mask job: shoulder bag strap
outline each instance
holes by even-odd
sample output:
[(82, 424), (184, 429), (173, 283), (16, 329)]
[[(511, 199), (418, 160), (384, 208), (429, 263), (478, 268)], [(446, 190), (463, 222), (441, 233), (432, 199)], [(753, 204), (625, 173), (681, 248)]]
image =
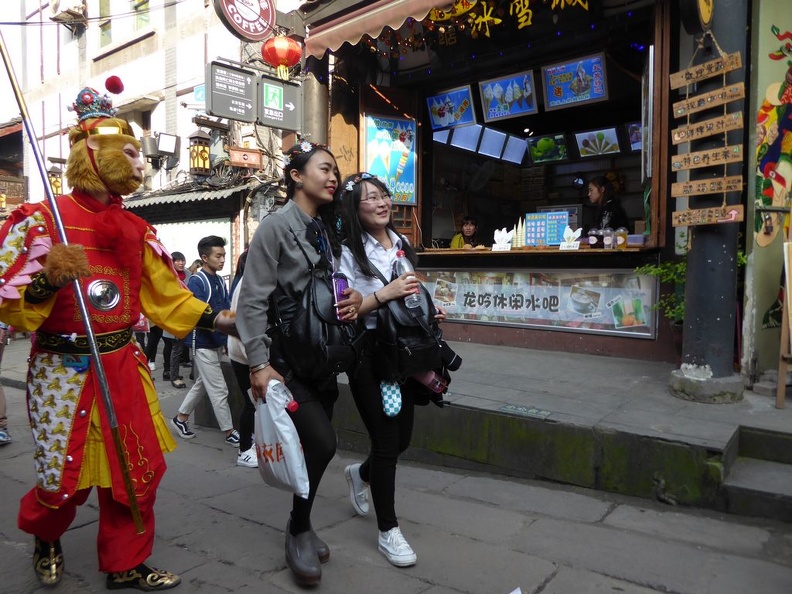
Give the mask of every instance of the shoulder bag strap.
[[(433, 336), (437, 340), (435, 333), (431, 329), (425, 318), (416, 311), (415, 310), (419, 308), (407, 308), (408, 312), (428, 335)], [(381, 272), (376, 266), (371, 266), (376, 275), (383, 283), (385, 285), (389, 284), (389, 283)], [(440, 344), (438, 339), (438, 345)]]

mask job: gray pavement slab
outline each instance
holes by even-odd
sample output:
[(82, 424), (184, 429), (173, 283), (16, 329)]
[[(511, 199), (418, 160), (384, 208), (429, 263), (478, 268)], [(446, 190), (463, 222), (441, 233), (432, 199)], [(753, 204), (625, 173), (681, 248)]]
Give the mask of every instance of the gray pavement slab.
[[(398, 466), (396, 503), (402, 529), (418, 556), (418, 565), (404, 569), (392, 567), (377, 550), (375, 517), (356, 517), (349, 504), (343, 466), (361, 458), (359, 454), (339, 450), (320, 487), (312, 519), (315, 530), (331, 546), (331, 561), (323, 567), (322, 593), (509, 594), (519, 588), (522, 594), (648, 594), (656, 592), (683, 594), (775, 594), (792, 590), (792, 525), (701, 510), (545, 482), (403, 462)], [(567, 423), (604, 431), (617, 427), (638, 435), (650, 434), (718, 447), (740, 424), (788, 431), (792, 425), (791, 411), (774, 409), (772, 399), (748, 393), (744, 402), (733, 405), (704, 405), (676, 400), (667, 394), (668, 366), (663, 364), (455, 343), (465, 362), (454, 378), (448, 400), (475, 408), (550, 411), (546, 423)], [(295, 584), (284, 560), (283, 541), (291, 496), (263, 484), (256, 470), (235, 466), (236, 452), (224, 444), (220, 431), (198, 426), (195, 440), (177, 440), (178, 449), (167, 456), (168, 470), (158, 493), (156, 538), (152, 564), (180, 573), (184, 581), (175, 593), (293, 593), (306, 591)], [(6, 351), (3, 373), (13, 443), (0, 450), (0, 594), (105, 592), (104, 576), (98, 572), (95, 546), (98, 513), (93, 497), (80, 510), (72, 527), (63, 538), (68, 573), (57, 590), (39, 588), (31, 569), (32, 538), (16, 529), (17, 501), (33, 484), (32, 439), (27, 424), (23, 391), (27, 351), (24, 341), (14, 341)], [(157, 381), (164, 414), (172, 417), (186, 392)], [(476, 440), (460, 431), (459, 439)]]

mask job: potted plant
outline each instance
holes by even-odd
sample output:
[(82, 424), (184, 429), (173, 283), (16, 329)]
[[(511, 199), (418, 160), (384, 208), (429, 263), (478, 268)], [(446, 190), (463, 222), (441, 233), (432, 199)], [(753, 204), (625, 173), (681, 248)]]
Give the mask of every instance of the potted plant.
[[(681, 338), (682, 323), (685, 315), (685, 292), (686, 270), (686, 257), (676, 260), (662, 262), (658, 264), (648, 264), (634, 269), (635, 274), (653, 276), (658, 278), (661, 283), (660, 294), (657, 301), (652, 308), (660, 311), (665, 318), (669, 320), (673, 332)], [(744, 267), (747, 261), (746, 254), (741, 250), (737, 251), (737, 264), (738, 268)], [(662, 286), (666, 286), (669, 290), (664, 291)]]
[[(659, 310), (672, 325), (681, 325), (684, 319), (685, 307), (686, 259), (667, 261), (656, 264), (648, 264), (635, 269), (635, 274), (657, 277), (661, 283), (661, 291), (659, 297), (654, 305), (653, 309)], [(669, 291), (663, 292), (662, 285), (670, 287)]]

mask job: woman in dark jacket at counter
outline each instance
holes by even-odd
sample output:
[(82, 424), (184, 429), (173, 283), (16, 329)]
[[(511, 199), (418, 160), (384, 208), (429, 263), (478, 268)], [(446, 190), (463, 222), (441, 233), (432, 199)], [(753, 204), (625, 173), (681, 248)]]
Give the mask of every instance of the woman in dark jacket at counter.
[(597, 209), (594, 221), (593, 228), (600, 229), (610, 228), (614, 231), (621, 227), (629, 229), (629, 220), (615, 192), (612, 182), (605, 176), (598, 176), (591, 179), (588, 186), (589, 188), (588, 197), (590, 201)]

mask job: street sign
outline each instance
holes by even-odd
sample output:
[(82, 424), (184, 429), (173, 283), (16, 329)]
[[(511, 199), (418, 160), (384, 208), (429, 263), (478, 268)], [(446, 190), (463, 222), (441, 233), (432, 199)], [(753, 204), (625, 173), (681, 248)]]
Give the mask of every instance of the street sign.
[(672, 227), (699, 225), (720, 224), (742, 222), (744, 219), (744, 205), (726, 205), (724, 206), (707, 208), (676, 211), (672, 213)]
[(295, 132), (302, 129), (302, 101), (300, 85), (269, 76), (262, 75), (259, 81), (258, 114), (257, 122), (261, 125)]
[(255, 122), (257, 117), (256, 100), (257, 76), (255, 72), (212, 61), (207, 67), (207, 78), (208, 83), (206, 108), (209, 115), (250, 123)]

